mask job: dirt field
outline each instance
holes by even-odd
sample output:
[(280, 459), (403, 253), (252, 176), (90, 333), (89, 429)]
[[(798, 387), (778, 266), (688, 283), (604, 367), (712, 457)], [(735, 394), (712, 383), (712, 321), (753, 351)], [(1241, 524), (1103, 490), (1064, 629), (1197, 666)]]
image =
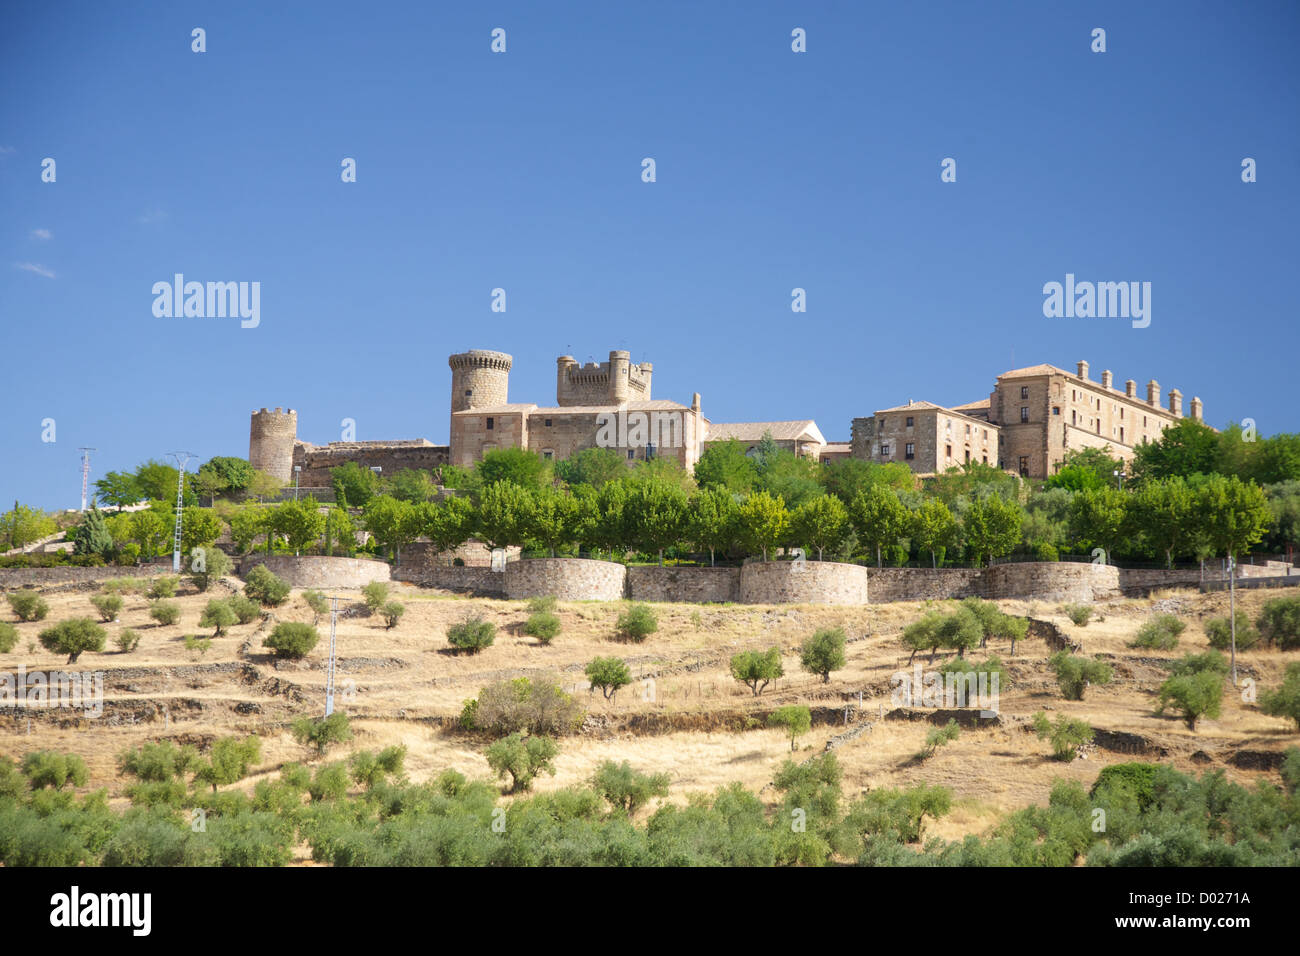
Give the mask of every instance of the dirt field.
[[(1090, 783), (1105, 764), (1136, 759), (1164, 761), (1187, 773), (1222, 767), (1232, 779), (1278, 778), (1266, 761), (1298, 738), (1289, 722), (1264, 716), (1228, 687), (1221, 718), (1202, 721), (1194, 734), (1176, 717), (1153, 715), (1154, 694), (1164, 676), (1158, 661), (1208, 649), (1201, 622), (1226, 611), (1227, 595), (1180, 591), (1096, 605), (1100, 620), (1075, 628), (1056, 603), (999, 602), (1004, 611), (1054, 623), (1087, 653), (1103, 655), (1115, 666), (1115, 683), (1089, 689), (1083, 702), (1064, 701), (1046, 664), (1049, 650), (1042, 639), (1024, 640), (1011, 658), (1005, 640), (989, 646), (1008, 663), (1014, 685), (1002, 691), (997, 725), (968, 729), (924, 764), (912, 759), (932, 725), (919, 710), (892, 718), (890, 675), (907, 665), (898, 637), (905, 625), (939, 604), (894, 604), (858, 607), (792, 606), (656, 605), (660, 629), (640, 645), (614, 641), (614, 621), (625, 604), (561, 603), (562, 632), (548, 648), (519, 632), (526, 615), (524, 602), (465, 598), (394, 584), (393, 595), (408, 607), (398, 627), (387, 631), (379, 617), (339, 617), (337, 706), (353, 716), (355, 740), (330, 752), (329, 759), (394, 743), (406, 744), (408, 775), (418, 782), (451, 767), (471, 776), (488, 777), (483, 741), (454, 726), (462, 705), (488, 683), (511, 677), (552, 673), (590, 712), (581, 733), (562, 739), (556, 777), (540, 777), (534, 788), (543, 791), (583, 781), (605, 759), (628, 760), (638, 769), (670, 773), (673, 800), (736, 780), (774, 800), (764, 788), (790, 752), (788, 737), (762, 725), (769, 711), (785, 703), (807, 703), (815, 712), (814, 729), (799, 740), (798, 760), (820, 753), (829, 739), (868, 722), (872, 726), (838, 747), (848, 797), (868, 788), (940, 782), (954, 791), (954, 812), (926, 831), (949, 838), (984, 830), (1007, 811), (1045, 802), (1055, 777)], [(115, 805), (124, 806), (115, 755), (148, 739), (205, 744), (219, 735), (256, 733), (263, 738), (263, 762), (242, 789), (288, 762), (314, 759), (287, 731), (293, 718), (324, 712), (329, 619), (320, 620), (321, 642), (302, 662), (275, 662), (260, 643), (276, 620), (312, 621), (298, 593), (263, 622), (233, 627), (202, 656), (183, 647), (207, 599), (234, 591), (232, 579), (205, 595), (181, 589), (181, 622), (166, 627), (153, 624), (144, 595), (128, 594), (118, 622), (108, 624), (108, 652), (84, 654), (71, 670), (104, 671), (104, 713), (94, 720), (69, 710), (0, 710), (0, 753), (18, 756), (39, 748), (77, 752), (89, 765), (92, 787), (108, 786)], [(0, 672), (64, 670), (66, 661), (35, 644), (38, 631), (59, 619), (95, 615), (88, 590), (46, 591), (52, 612), (44, 622), (18, 624), (19, 644), (0, 659)], [(1028, 716), (1044, 707), (1086, 720), (1096, 729), (1132, 736), (1100, 740), (1070, 765), (1050, 759), (1050, 747), (1027, 730)], [(815, 628), (841, 625), (849, 636), (848, 665), (827, 683), (800, 670), (796, 648)], [(786, 674), (757, 698), (727, 672), (731, 654), (774, 646), (781, 647)], [(1125, 645), (1154, 609), (1175, 612), (1188, 623), (1176, 652), (1133, 651)], [(473, 610), (499, 627), (495, 645), (474, 656), (451, 654), (445, 629)], [(585, 685), (582, 668), (596, 655), (627, 659), (635, 681), (609, 702)], [(1276, 685), (1291, 654), (1262, 649), (1239, 654), (1240, 673), (1262, 687)], [(137, 651), (117, 653), (112, 637), (126, 626), (142, 634)], [(1237, 603), (1252, 615), (1277, 592), (1242, 592)], [(340, 592), (341, 603), (360, 606), (359, 592)]]

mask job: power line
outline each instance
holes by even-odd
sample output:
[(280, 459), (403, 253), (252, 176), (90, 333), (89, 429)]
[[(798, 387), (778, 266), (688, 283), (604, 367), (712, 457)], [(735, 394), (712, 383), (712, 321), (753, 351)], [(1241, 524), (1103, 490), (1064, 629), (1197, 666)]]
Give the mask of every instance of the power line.
[(174, 531), (173, 572), (179, 572), (181, 568), (181, 551), (183, 492), (185, 469), (189, 460), (197, 456), (189, 452), (173, 452), (168, 455), (178, 463), (178, 484), (175, 527)]
[(88, 479), (90, 464), (90, 453), (97, 450), (96, 448), (82, 447), (77, 450), (82, 451), (82, 478), (81, 501), (81, 511), (85, 512), (87, 508)]

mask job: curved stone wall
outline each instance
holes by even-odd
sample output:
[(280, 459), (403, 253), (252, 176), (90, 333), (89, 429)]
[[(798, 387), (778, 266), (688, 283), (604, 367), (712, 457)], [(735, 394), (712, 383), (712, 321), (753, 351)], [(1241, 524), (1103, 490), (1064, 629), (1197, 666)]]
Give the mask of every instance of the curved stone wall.
[(375, 580), (388, 581), (392, 579), (389, 565), (385, 562), (367, 559), (325, 556), (251, 555), (244, 558), (240, 565), (240, 576), (244, 577), (255, 566), (261, 564), (294, 587), (309, 588), (360, 588)]
[(749, 561), (741, 568), (739, 586), (739, 602), (751, 604), (807, 603), (836, 604), (868, 604), (868, 572), (864, 566), (831, 562)]
[(1033, 599), (1089, 602), (1119, 595), (1119, 569), (1112, 565), (1065, 562), (1027, 562), (995, 565), (984, 570), (982, 581), (983, 596), (990, 599)]
[(506, 596), (514, 600), (550, 595), (562, 600), (622, 600), (625, 595), (627, 568), (619, 563), (577, 558), (536, 558), (507, 562), (504, 574)]
[(672, 567), (638, 566), (627, 568), (628, 591), (631, 599), (639, 601), (695, 603), (715, 603), (734, 602), (738, 600), (740, 569), (733, 567)]

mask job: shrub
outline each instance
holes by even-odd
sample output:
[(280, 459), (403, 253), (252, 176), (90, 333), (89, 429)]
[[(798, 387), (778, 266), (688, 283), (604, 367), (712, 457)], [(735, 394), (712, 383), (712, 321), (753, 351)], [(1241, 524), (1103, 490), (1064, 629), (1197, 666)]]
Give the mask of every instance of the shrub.
[(593, 688), (600, 689), (607, 700), (612, 699), (619, 689), (631, 682), (630, 670), (625, 662), (615, 657), (596, 657), (585, 667), (585, 673)]
[(22, 590), (8, 594), (6, 598), (11, 608), (20, 621), (26, 622), (43, 620), (49, 612), (48, 603), (35, 592), (27, 590)]
[(148, 588), (147, 595), (150, 599), (171, 598), (176, 595), (178, 578), (170, 576), (162, 576), (154, 579)]
[(556, 614), (546, 611), (542, 611), (531, 614), (524, 627), (524, 632), (530, 636), (536, 637), (541, 644), (547, 645), (560, 633), (561, 627), (560, 619)]
[(12, 651), (18, 640), (18, 632), (16, 628), (12, 623), (6, 622), (0, 622), (0, 653), (7, 653)]
[(216, 630), (214, 636), (222, 636), (228, 627), (238, 623), (238, 617), (227, 601), (219, 599), (213, 599), (208, 602), (199, 619), (199, 627), (212, 627)]
[(245, 738), (231, 737), (220, 738), (213, 743), (207, 759), (198, 763), (194, 779), (196, 784), (200, 782), (210, 784), (214, 793), (220, 785), (228, 785), (244, 778), (251, 767), (261, 759), (261, 742), (257, 736), (251, 735)]
[(1289, 597), (1270, 600), (1265, 604), (1258, 620), (1259, 629), (1269, 644), (1277, 644), (1283, 651), (1300, 647), (1300, 597)]
[(1144, 811), (1155, 801), (1155, 779), (1160, 767), (1155, 764), (1134, 762), (1132, 763), (1116, 764), (1103, 768), (1089, 792), (1089, 796), (1096, 798), (1107, 795), (1129, 794), (1134, 798), (1140, 811)]
[(42, 630), (38, 636), (39, 641), (46, 649), (56, 653), (69, 654), (67, 663), (74, 663), (81, 653), (88, 650), (103, 651), (107, 636), (105, 630), (89, 618), (74, 618)]
[(52, 788), (60, 791), (68, 781), (76, 787), (82, 787), (87, 784), (88, 772), (85, 764), (81, 757), (75, 754), (65, 754), (52, 751), (37, 751), (25, 756), (21, 764), (22, 773), (27, 777), (32, 789)]
[(915, 757), (922, 762), (932, 757), (940, 746), (957, 739), (960, 735), (960, 728), (954, 719), (950, 719), (944, 726), (931, 729), (927, 734), (923, 748)]
[(363, 587), (362, 591), (365, 603), (371, 612), (377, 612), (389, 598), (389, 587), (388, 583), (376, 580), (369, 583)]
[(496, 630), (495, 625), (485, 619), (479, 614), (470, 612), (464, 619), (448, 628), (447, 635), (448, 642), (459, 651), (464, 651), (471, 654), (477, 653), (494, 643)]
[(1063, 606), (1063, 611), (1068, 618), (1077, 626), (1083, 627), (1087, 625), (1093, 616), (1093, 608), (1089, 606), (1085, 605), (1070, 603)]
[(225, 602), (234, 614), (239, 624), (247, 624), (262, 617), (263, 612), (261, 606), (256, 602), (243, 595), (235, 595), (226, 599)]
[[(1230, 649), (1232, 640), (1232, 620), (1227, 616), (1208, 618), (1203, 625), (1210, 647), (1220, 650)], [(1235, 615), (1236, 629), (1236, 646), (1238, 650), (1246, 650), (1256, 645), (1260, 638), (1259, 632), (1251, 622), (1248, 614), (1242, 610), (1237, 610)]]
[(617, 638), (625, 641), (642, 642), (648, 635), (658, 631), (658, 621), (656, 612), (646, 604), (636, 604), (620, 615), (617, 620), (615, 629)]
[(1228, 674), (1230, 667), (1228, 659), (1214, 649), (1200, 654), (1189, 654), (1178, 660), (1170, 662), (1168, 666), (1172, 676), (1186, 676), (1201, 673), (1214, 673), (1223, 678)]
[(630, 817), (653, 797), (667, 797), (671, 777), (667, 773), (647, 774), (636, 771), (626, 760), (619, 764), (606, 760), (601, 763), (591, 778), (592, 787), (612, 806)]
[(1293, 795), (1300, 792), (1300, 748), (1291, 745), (1284, 752), (1284, 757), (1281, 769), (1281, 774), (1287, 791)]
[(1141, 648), (1161, 650), (1171, 650), (1176, 648), (1180, 635), (1187, 625), (1174, 614), (1158, 614), (1142, 625), (1134, 639), (1128, 646), (1132, 648)]
[(539, 773), (544, 772), (554, 776), (555, 770), (553, 761), (559, 750), (554, 740), (543, 736), (522, 736), (518, 733), (514, 733), (489, 745), (486, 751), (489, 766), (499, 778), (504, 778), (507, 773), (511, 776), (511, 784), (506, 792), (513, 793), (529, 789), (533, 780)]
[(299, 659), (305, 656), (315, 647), (319, 640), (319, 633), (313, 625), (297, 622), (281, 622), (276, 625), (271, 634), (264, 638), (263, 646), (271, 648), (277, 657), (289, 659)]
[(1064, 714), (1059, 714), (1053, 724), (1042, 710), (1033, 716), (1033, 727), (1039, 739), (1049, 739), (1053, 749), (1055, 759), (1067, 762), (1074, 760), (1079, 747), (1093, 740), (1094, 732), (1090, 725), (1083, 721), (1071, 718)]
[[(946, 695), (950, 685), (956, 699), (951, 703), (955, 706), (963, 707), (980, 702), (979, 698), (985, 694), (995, 698), (1013, 685), (1009, 673), (997, 655), (992, 655), (985, 660), (977, 663), (960, 658), (950, 659), (940, 666), (939, 672), (945, 676), (944, 691)], [(961, 675), (948, 681), (948, 674)], [(913, 693), (920, 693), (919, 688), (913, 688)], [(972, 680), (964, 675), (974, 675)]]
[(830, 672), (844, 667), (846, 663), (845, 647), (846, 643), (846, 636), (842, 628), (825, 628), (817, 631), (801, 645), (799, 652), (801, 665), (805, 671), (821, 676), (824, 683), (829, 682)]
[(301, 595), (303, 602), (313, 611), (313, 624), (317, 623), (322, 615), (329, 614), (331, 610), (329, 599), (319, 591), (313, 590), (306, 590)]
[(1194, 731), (1198, 720), (1204, 716), (1216, 718), (1220, 715), (1223, 679), (1222, 675), (1211, 670), (1175, 675), (1164, 682), (1159, 691), (1156, 713), (1161, 715), (1170, 706), (1180, 712), (1189, 729)]
[(115, 643), (121, 653), (128, 653), (134, 651), (138, 645), (140, 638), (137, 632), (128, 628), (121, 631), (115, 638)]
[(291, 726), (292, 735), (301, 744), (315, 746), (318, 755), (323, 755), (331, 744), (345, 742), (353, 738), (348, 715), (341, 711), (336, 711), (328, 717), (316, 718), (305, 717), (295, 720)]
[(380, 608), (380, 612), (384, 619), (388, 629), (395, 627), (405, 612), (405, 606), (396, 601), (386, 601)]
[(478, 698), (467, 704), (462, 713), (462, 722), (469, 716), (472, 728), (503, 736), (515, 732), (556, 735), (574, 732), (580, 727), (584, 716), (583, 709), (560, 685), (557, 679), (547, 676), (541, 676), (532, 679), (524, 677), (498, 682), (482, 689)]
[(1049, 666), (1053, 669), (1064, 698), (1072, 700), (1082, 700), (1085, 689), (1089, 684), (1102, 685), (1109, 684), (1113, 678), (1113, 671), (1109, 664), (1095, 659), (1074, 655), (1066, 651), (1060, 651), (1049, 657)]
[(132, 543), (125, 543), (117, 548), (113, 559), (115, 565), (123, 567), (133, 567), (137, 565), (139, 561), (141, 550), (138, 544)]
[(349, 781), (349, 776), (345, 764), (338, 762), (319, 766), (306, 789), (314, 803), (324, 800), (337, 800), (343, 798), (346, 794)]
[(1035, 547), (1034, 555), (1036, 561), (1043, 562), (1054, 562), (1059, 561), (1059, 552), (1055, 545), (1049, 542), (1040, 542)]
[(759, 696), (764, 688), (773, 680), (784, 675), (779, 648), (774, 647), (765, 652), (755, 651), (745, 651), (733, 656), (730, 661), (730, 671), (734, 679), (751, 687), (754, 696)]
[(289, 595), (291, 588), (289, 584), (277, 576), (263, 565), (259, 564), (249, 571), (245, 578), (244, 592), (246, 596), (259, 602), (264, 606), (276, 607), (283, 603)]
[(183, 640), (184, 646), (186, 650), (201, 657), (211, 648), (213, 638), (201, 637), (197, 635), (184, 635)]
[(1282, 684), (1277, 688), (1264, 691), (1259, 697), (1260, 710), (1267, 715), (1288, 718), (1295, 722), (1298, 730), (1300, 730), (1300, 662), (1287, 664)]
[(150, 605), (149, 616), (160, 625), (165, 626), (174, 625), (179, 620), (181, 611), (179, 605), (173, 602), (165, 601), (157, 601)]
[(110, 622), (117, 618), (123, 605), (123, 599), (118, 595), (109, 593), (95, 594), (89, 599), (98, 612), (102, 622)]
[(790, 736), (791, 752), (795, 751), (795, 741), (798, 736), (808, 732), (811, 727), (811, 713), (809, 707), (802, 705), (787, 705), (777, 709), (769, 715), (768, 722), (769, 726), (778, 727), (783, 727)]
[(547, 595), (532, 598), (527, 601), (527, 610), (530, 615), (555, 612), (558, 602), (554, 596)]
[(351, 778), (354, 782), (367, 790), (371, 790), (389, 776), (397, 777), (402, 774), (407, 748), (403, 745), (395, 745), (383, 749), (377, 754), (370, 751), (360, 751), (352, 755), (349, 761)]
[(233, 568), (233, 562), (225, 552), (214, 546), (194, 548), (188, 558), (189, 574), (191, 581), (200, 592), (206, 592), (214, 581), (219, 580), (230, 573)]

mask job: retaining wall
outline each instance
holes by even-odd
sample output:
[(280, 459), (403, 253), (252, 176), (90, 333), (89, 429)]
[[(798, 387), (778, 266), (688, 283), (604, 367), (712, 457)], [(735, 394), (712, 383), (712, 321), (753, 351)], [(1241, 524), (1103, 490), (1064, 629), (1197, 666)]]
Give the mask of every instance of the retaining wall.
[(418, 586), (491, 597), (506, 597), (504, 573), (491, 571), (489, 567), (469, 566), (404, 566), (392, 570), (392, 579), (411, 583)]
[(868, 568), (868, 590), (871, 603), (955, 599), (981, 595), (983, 569)]
[(985, 569), (982, 578), (983, 597), (991, 599), (1005, 599), (1009, 598), (1089, 602), (1119, 595), (1119, 568), (1110, 565), (1063, 562), (1027, 562), (995, 565)]
[(736, 602), (739, 598), (741, 569), (733, 567), (657, 567), (637, 566), (627, 568), (628, 591), (631, 599), (639, 601), (706, 603)]
[(868, 572), (864, 566), (833, 562), (749, 561), (741, 567), (739, 581), (739, 602), (751, 604), (816, 603), (836, 605), (868, 603)]
[(626, 570), (624, 565), (612, 562), (574, 558), (537, 558), (507, 563), (504, 574), (506, 595), (513, 600), (549, 595), (561, 600), (620, 600), (625, 596)]
[(88, 583), (124, 577), (141, 577), (172, 573), (170, 557), (166, 562), (129, 567), (113, 566), (94, 567), (8, 568), (0, 569), (0, 591), (31, 587), (36, 588), (65, 584)]
[(388, 563), (369, 559), (328, 556), (250, 555), (241, 560), (239, 573), (242, 578), (256, 565), (263, 565), (292, 586), (303, 588), (360, 588), (374, 580), (391, 581), (391, 572)]

